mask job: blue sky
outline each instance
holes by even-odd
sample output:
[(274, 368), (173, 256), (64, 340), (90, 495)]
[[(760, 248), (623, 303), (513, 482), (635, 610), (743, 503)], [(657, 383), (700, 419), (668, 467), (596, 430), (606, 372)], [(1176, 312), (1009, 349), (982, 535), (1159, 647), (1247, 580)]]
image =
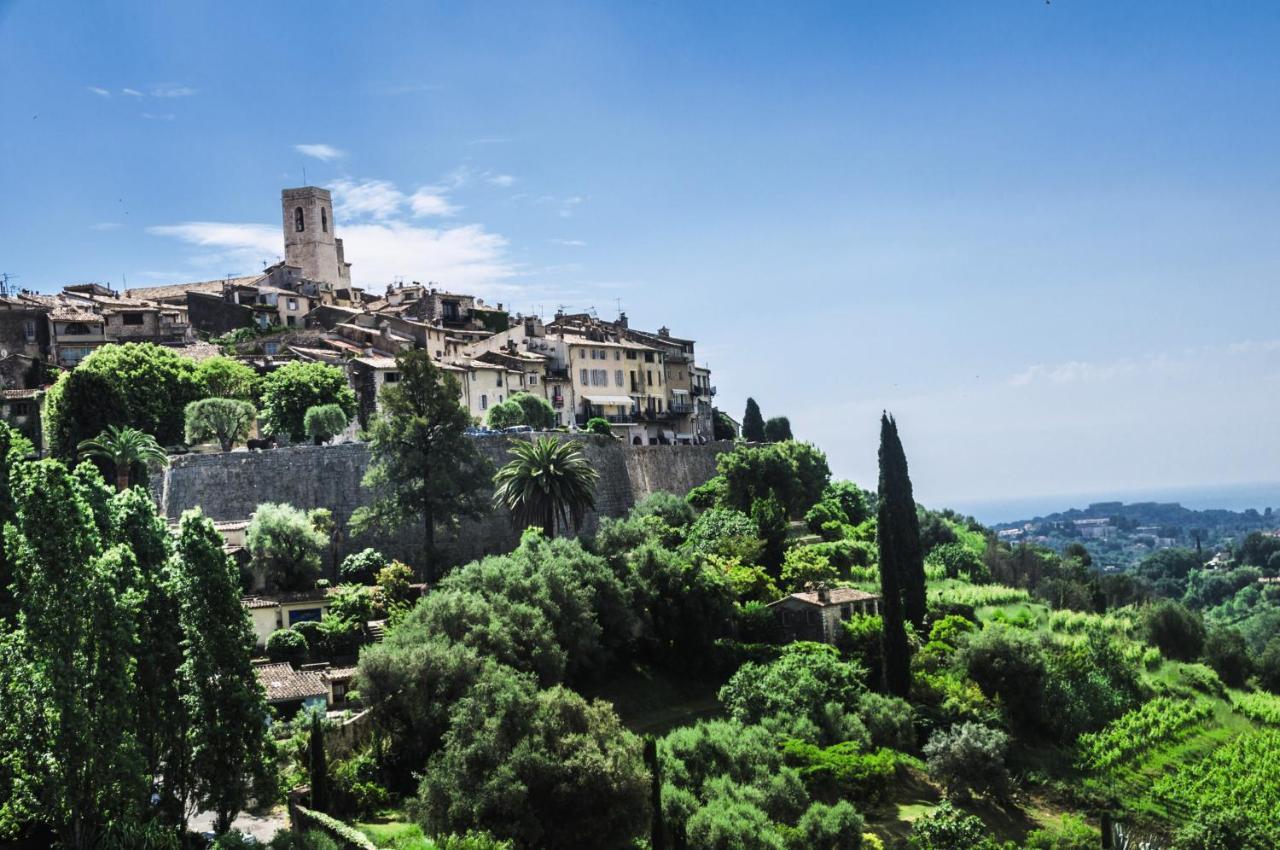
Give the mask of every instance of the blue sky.
[(307, 181), (336, 190), (338, 224), (356, 280), (377, 289), (396, 276), (473, 292), (524, 311), (594, 308), (612, 318), (620, 301), (634, 323), (697, 338), (726, 409), (738, 416), (748, 394), (827, 450), (836, 473), (873, 485), (879, 410), (896, 412), (920, 499), (955, 505), (1030, 496), (1280, 479), (1280, 330), (1276, 324), (1280, 244), (1280, 5), (999, 0), (981, 3), (279, 3), (85, 4), (0, 1), (0, 186), (0, 268), (41, 291), (85, 279), (145, 286), (249, 272), (280, 253), (278, 190)]

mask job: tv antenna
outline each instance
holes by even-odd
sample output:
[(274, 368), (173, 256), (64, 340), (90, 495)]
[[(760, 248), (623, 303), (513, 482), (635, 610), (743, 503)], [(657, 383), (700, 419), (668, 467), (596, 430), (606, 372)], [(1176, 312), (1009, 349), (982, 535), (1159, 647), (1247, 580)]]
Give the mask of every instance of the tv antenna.
[(8, 297), (11, 293), (10, 282), (17, 279), (18, 275), (7, 273), (0, 273), (0, 297)]
[(622, 312), (621, 301), (621, 297), (615, 297), (615, 302), (618, 315), (621, 316)]

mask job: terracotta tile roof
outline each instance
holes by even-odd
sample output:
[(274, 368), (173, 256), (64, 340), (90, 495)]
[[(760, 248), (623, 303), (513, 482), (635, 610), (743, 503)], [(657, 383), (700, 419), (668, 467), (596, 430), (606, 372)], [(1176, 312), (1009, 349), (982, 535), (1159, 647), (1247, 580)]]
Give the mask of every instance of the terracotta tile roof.
[(818, 591), (796, 592), (772, 605), (790, 598), (810, 604), (825, 607), (849, 603), (880, 599), (880, 595), (852, 588), (833, 588), (827, 592), (827, 601), (820, 601)]
[(348, 681), (354, 677), (357, 669), (354, 665), (346, 667), (338, 667), (332, 668), (322, 671), (321, 675), (328, 681)]
[(322, 602), (335, 592), (336, 588), (331, 587), (326, 589), (277, 594), (266, 594), (242, 597), (242, 605), (248, 609), (272, 608), (278, 605), (283, 605), (313, 602)]
[(154, 300), (179, 297), (189, 291), (212, 293), (221, 293), (224, 283), (229, 283), (233, 285), (243, 285), (250, 284), (266, 276), (259, 274), (235, 278), (168, 285), (153, 287), (126, 289), (124, 294), (130, 298)]
[(287, 663), (274, 663), (257, 666), (255, 672), (266, 693), (268, 703), (287, 702), (328, 696), (328, 687), (319, 671), (296, 671)]
[(56, 321), (78, 322), (85, 323), (103, 323), (104, 319), (102, 316), (91, 312), (67, 309), (54, 309), (50, 314), (52, 319)]
[(398, 367), (395, 357), (363, 356), (354, 358), (355, 362), (377, 369), (393, 369)]

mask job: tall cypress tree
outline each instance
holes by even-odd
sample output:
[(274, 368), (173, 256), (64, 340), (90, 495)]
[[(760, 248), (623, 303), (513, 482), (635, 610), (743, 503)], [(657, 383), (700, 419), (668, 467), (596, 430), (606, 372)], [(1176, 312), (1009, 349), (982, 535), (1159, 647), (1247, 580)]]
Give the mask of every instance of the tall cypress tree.
[[(909, 648), (904, 625), (904, 595), (910, 580), (903, 574), (909, 569), (906, 557), (910, 547), (903, 542), (904, 526), (900, 504), (902, 483), (906, 478), (906, 467), (894, 421), (886, 415), (882, 415), (879, 457), (879, 504), (877, 530), (879, 553), (879, 569), (882, 600), (884, 673), (886, 690), (905, 699), (910, 690)], [(919, 548), (918, 531), (911, 539), (918, 555)], [(910, 503), (910, 483), (906, 481), (906, 496)], [(914, 503), (910, 514), (914, 521)]]
[(742, 423), (742, 436), (744, 440), (751, 442), (764, 442), (766, 438), (763, 418), (759, 407), (754, 398), (748, 397)]
[(257, 790), (250, 782), (261, 782), (270, 768), (265, 719), (268, 715), (266, 700), (251, 663), (253, 634), (248, 614), (240, 603), (238, 572), (222, 550), (222, 539), (211, 522), (195, 508), (182, 516), (173, 564), (173, 578), (183, 636), (184, 660), (179, 672), (179, 687), (189, 726), (187, 730), (192, 774), (182, 800), (215, 812), (214, 830), (220, 834), (228, 830), (233, 819)]
[(919, 630), (923, 630), (926, 613), (926, 583), (920, 535), (919, 519), (905, 456), (893, 417), (883, 417), (880, 457), (880, 493), (879, 518), (881, 563), (885, 561), (887, 551), (896, 568), (901, 588), (905, 618)]
[(324, 736), (322, 712), (316, 709), (311, 716), (309, 747), (309, 759), (310, 805), (312, 809), (323, 812), (329, 808), (328, 793), (328, 772)]

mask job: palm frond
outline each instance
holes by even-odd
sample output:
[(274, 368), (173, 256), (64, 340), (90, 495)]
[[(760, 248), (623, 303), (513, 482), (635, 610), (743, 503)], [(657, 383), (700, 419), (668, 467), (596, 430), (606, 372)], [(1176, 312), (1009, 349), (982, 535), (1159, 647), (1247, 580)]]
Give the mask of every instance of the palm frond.
[(510, 449), (511, 460), (497, 472), (494, 478), (495, 489), (493, 499), (495, 506), (510, 511), (513, 524), (520, 528), (538, 524), (552, 532), (558, 526), (580, 528), (587, 512), (593, 507), (598, 473), (591, 465), (580, 441), (562, 442), (552, 437), (544, 437), (532, 442), (517, 442)]

